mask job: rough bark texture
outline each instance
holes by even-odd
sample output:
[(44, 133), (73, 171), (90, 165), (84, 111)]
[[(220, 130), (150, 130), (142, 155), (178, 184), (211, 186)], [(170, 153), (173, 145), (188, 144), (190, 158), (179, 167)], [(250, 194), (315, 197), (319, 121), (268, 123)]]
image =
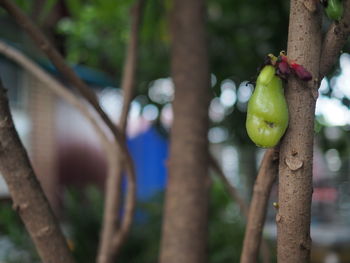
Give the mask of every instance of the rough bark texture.
[(242, 253), (240, 263), (253, 263), (258, 261), (259, 249), (262, 236), (262, 232), (264, 225), (267, 210), (267, 206), (272, 186), (276, 178), (278, 171), (278, 153), (274, 148), (266, 151), (253, 189), (253, 195), (249, 209), (248, 219), (245, 234)]
[(350, 33), (350, 0), (343, 0), (344, 9), (344, 13), (342, 18), (339, 22), (335, 22), (330, 26), (324, 39), (323, 43), (320, 68), (320, 78), (324, 77), (334, 65), (338, 59), (342, 49), (346, 42)]
[(300, 263), (309, 262), (311, 245), (310, 230), (310, 217), (312, 190), (312, 172), (313, 150), (314, 118), (315, 104), (317, 96), (317, 90), (319, 83), (318, 76), (319, 72), (321, 33), (321, 13), (318, 6), (318, 1), (309, 0), (307, 1), (291, 0), (288, 48), (288, 57), (300, 64), (310, 71), (315, 78), (307, 83), (293, 77), (289, 77), (287, 88), (285, 92), (288, 104), (290, 120), (288, 129), (282, 141), (280, 149), (279, 182), (279, 208), (276, 218), (278, 235), (277, 240), (278, 263)]
[(0, 82), (0, 171), (8, 185), (13, 202), (13, 208), (18, 212), (26, 227), (34, 243), (43, 262), (48, 263), (62, 262), (73, 263), (74, 261), (69, 250), (65, 239), (55, 218), (47, 200), (35, 175), (26, 152), (14, 127), (8, 104), (5, 90)]
[(174, 121), (171, 133), (171, 143), (168, 186), (166, 196), (160, 259), (160, 263), (207, 263), (207, 226), (209, 186), (208, 166), (209, 164), (207, 134), (208, 128), (208, 116), (209, 92), (210, 86), (206, 37), (204, 25), (205, 21), (204, 0), (174, 0), (171, 14), (172, 52), (172, 76), (175, 84)]

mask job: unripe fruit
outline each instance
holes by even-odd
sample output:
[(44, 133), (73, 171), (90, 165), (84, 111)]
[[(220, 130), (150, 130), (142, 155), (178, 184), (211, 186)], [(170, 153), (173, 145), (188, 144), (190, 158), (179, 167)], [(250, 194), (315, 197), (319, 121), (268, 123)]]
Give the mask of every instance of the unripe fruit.
[(258, 146), (267, 148), (269, 147), (273, 147), (278, 143), (285, 132), (288, 125), (288, 109), (284, 94), (282, 80), (276, 75), (276, 70), (272, 65), (268, 65), (263, 68), (258, 77), (255, 89), (248, 103), (247, 113), (246, 128), (249, 136), (254, 143)]
[(339, 0), (328, 0), (326, 5), (327, 5), (325, 9), (327, 15), (330, 19), (338, 21), (342, 18), (343, 12), (343, 3)]

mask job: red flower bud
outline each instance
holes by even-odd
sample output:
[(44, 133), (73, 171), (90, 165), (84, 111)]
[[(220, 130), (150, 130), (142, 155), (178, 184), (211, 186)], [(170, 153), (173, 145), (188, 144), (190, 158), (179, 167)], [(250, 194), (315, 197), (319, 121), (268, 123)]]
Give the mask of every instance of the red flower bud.
[(292, 69), (299, 79), (303, 80), (304, 81), (308, 81), (312, 79), (312, 76), (310, 72), (306, 70), (303, 66), (294, 62), (291, 62), (290, 65)]

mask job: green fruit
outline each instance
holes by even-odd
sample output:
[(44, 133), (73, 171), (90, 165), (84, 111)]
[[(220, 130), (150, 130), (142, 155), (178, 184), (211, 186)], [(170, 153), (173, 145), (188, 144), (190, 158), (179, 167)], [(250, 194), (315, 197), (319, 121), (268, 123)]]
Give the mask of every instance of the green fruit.
[(280, 78), (274, 74), (277, 72), (273, 66), (267, 65), (262, 70), (259, 75), (256, 83), (256, 87), (249, 101), (247, 111), (246, 129), (250, 138), (257, 146), (264, 147), (274, 147), (279, 141), (285, 132), (288, 125), (288, 109), (284, 94), (282, 82)]
[(327, 6), (325, 9), (327, 15), (330, 19), (338, 21), (342, 18), (343, 12), (343, 5), (341, 1), (339, 0), (328, 0), (327, 2)]

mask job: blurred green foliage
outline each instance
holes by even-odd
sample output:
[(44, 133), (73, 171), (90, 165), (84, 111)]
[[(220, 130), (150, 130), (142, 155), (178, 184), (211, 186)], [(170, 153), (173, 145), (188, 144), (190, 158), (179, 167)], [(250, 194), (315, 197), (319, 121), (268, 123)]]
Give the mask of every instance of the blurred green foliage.
[(3, 201), (0, 205), (0, 237), (1, 241), (0, 258), (0, 262), (13, 263), (33, 263), (40, 262), (34, 246), (25, 229), (21, 222), (20, 218), (12, 208), (11, 204)]
[(209, 263), (239, 262), (241, 252), (242, 248), (245, 228), (244, 223), (237, 205), (232, 200), (219, 178), (214, 178), (212, 186), (209, 215)]
[[(243, 81), (254, 81), (258, 68), (266, 54), (271, 53), (277, 54), (282, 50), (286, 50), (288, 28), (289, 8), (289, 1), (247, 0), (207, 0), (207, 23), (210, 63), (212, 74), (216, 77), (216, 81), (213, 85), (212, 95), (218, 97), (221, 93), (221, 84), (226, 79), (233, 80), (236, 85), (237, 95), (239, 90), (239, 84)], [(60, 0), (48, 0), (41, 9), (41, 15), (32, 18), (41, 26), (44, 18), (49, 19), (50, 11), (55, 10), (55, 4), (60, 3), (62, 14), (56, 26), (51, 29), (61, 43), (57, 44), (62, 50), (70, 62), (83, 64), (110, 73), (116, 81), (120, 80), (129, 37), (130, 21), (130, 10), (136, 0), (119, 1), (107, 0)], [(171, 0), (147, 0), (144, 11), (143, 21), (140, 34), (138, 80), (135, 96), (140, 95), (146, 100), (145, 105), (151, 102), (159, 108), (163, 107), (147, 97), (148, 88), (155, 79), (170, 76), (170, 40), (169, 23)], [(212, 122), (212, 126), (223, 126), (228, 132), (229, 136), (228, 141), (241, 145), (252, 144), (248, 138), (245, 128), (245, 103), (237, 102), (222, 121)], [(30, 15), (35, 7), (34, 0), (16, 0), (22, 9)], [(350, 107), (350, 101), (348, 97), (338, 98), (332, 95), (332, 86), (324, 95), (341, 100), (344, 105)], [(325, 18), (323, 24), (324, 31), (331, 21)], [(335, 70), (330, 75), (338, 74), (339, 70)], [(17, 31), (10, 29), (11, 33)]]
[[(289, 3), (285, 1), (268, 1), (238, 0), (234, 2), (227, 0), (207, 0), (207, 23), (209, 50), (211, 71), (216, 80), (213, 84), (212, 95), (218, 97), (222, 92), (221, 85), (226, 78), (235, 82), (237, 96), (239, 92), (239, 85), (244, 81), (254, 81), (259, 67), (265, 55), (269, 53), (277, 54), (282, 50), (286, 50), (288, 27)], [(41, 24), (40, 19), (46, 18), (57, 2), (63, 3), (65, 13), (52, 29), (62, 42), (59, 46), (63, 47), (67, 60), (73, 63), (80, 63), (107, 72), (112, 75), (117, 82), (120, 80), (129, 37), (130, 23), (130, 9), (136, 0), (119, 1), (93, 0), (73, 0), (65, 1), (52, 0), (46, 1), (41, 13), (36, 22)], [(140, 33), (138, 78), (136, 95), (143, 95), (144, 105), (152, 103), (161, 109), (163, 105), (159, 105), (147, 96), (148, 90), (153, 81), (170, 75), (170, 53), (169, 10), (172, 0), (147, 0), (144, 11), (143, 20)], [(248, 139), (245, 127), (246, 103), (237, 102), (221, 121), (213, 122), (211, 126), (220, 126), (225, 128), (229, 133), (228, 141), (241, 146), (253, 143)], [(15, 0), (30, 15), (33, 11), (34, 1)], [(341, 100), (344, 105), (350, 106), (349, 99), (345, 97)], [(325, 95), (333, 98), (332, 86)], [(328, 20), (324, 18), (324, 29), (330, 24)], [(324, 136), (322, 130), (319, 135)], [(337, 74), (336, 70), (331, 74)]]
[(61, 19), (58, 24), (58, 32), (66, 35), (66, 52), (68, 60), (75, 63), (82, 63), (94, 67), (102, 68), (110, 72), (119, 70), (124, 56), (125, 44), (128, 39), (129, 24), (128, 15), (131, 1), (65, 1), (70, 13), (70, 17), (66, 17)]
[[(65, 191), (63, 200), (64, 214), (61, 220), (63, 228), (77, 261), (83, 263), (95, 262), (102, 217), (103, 199), (102, 192), (91, 185), (83, 190), (70, 188)], [(214, 263), (239, 262), (240, 254), (244, 232), (244, 225), (237, 207), (232, 201), (220, 181), (215, 179), (212, 187), (210, 204), (209, 233), (209, 262)], [(157, 261), (160, 241), (163, 199), (163, 194), (160, 193), (149, 200), (137, 203), (137, 210), (131, 232), (119, 256), (119, 262), (136, 263), (152, 263)], [(0, 209), (0, 233), (11, 241), (14, 247), (6, 253), (12, 254), (16, 251), (23, 251), (21, 257), (11, 261), (6, 258), (7, 262), (15, 263), (24, 262), (38, 262), (38, 258), (31, 242), (19, 218), (9, 204), (1, 204)]]
[[(129, 39), (130, 23), (130, 8), (135, 1), (75, 1), (66, 1), (70, 16), (61, 19), (57, 25), (57, 32), (65, 37), (67, 59), (71, 62), (76, 63), (82, 63), (86, 65), (104, 70), (115, 76), (116, 79), (120, 79), (126, 52), (126, 45)], [(168, 75), (168, 34), (166, 29), (164, 1), (158, 0), (152, 0), (147, 2), (144, 14), (140, 37), (141, 38), (140, 55), (139, 78), (141, 82), (146, 81), (143, 86), (143, 93), (145, 92), (148, 82), (160, 76), (164, 76)]]

